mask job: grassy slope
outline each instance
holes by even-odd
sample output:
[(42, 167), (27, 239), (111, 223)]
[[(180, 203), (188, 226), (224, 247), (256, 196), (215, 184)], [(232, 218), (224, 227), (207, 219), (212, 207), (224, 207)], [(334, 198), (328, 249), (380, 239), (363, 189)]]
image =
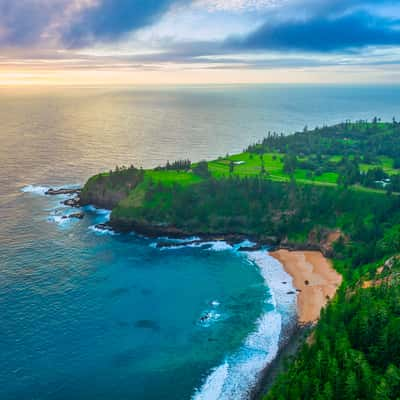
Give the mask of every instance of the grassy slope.
[[(261, 159), (260, 155), (247, 152), (242, 153), (211, 161), (208, 164), (209, 170), (213, 176), (218, 179), (226, 178), (230, 176), (247, 177), (251, 177), (260, 176), (263, 163), (266, 172), (263, 176), (267, 179), (280, 182), (288, 182), (290, 178), (289, 174), (285, 173), (283, 167), (283, 153), (264, 153)], [(189, 171), (145, 170), (145, 178), (151, 178), (155, 183), (160, 183), (167, 186), (171, 186), (176, 184), (184, 186), (201, 182), (201, 178)], [(320, 175), (315, 175), (309, 170), (297, 168), (294, 174), (297, 183), (304, 184), (331, 186), (337, 186), (338, 174), (334, 172), (326, 172)], [(368, 134), (372, 126), (382, 139), (387, 135), (391, 135), (393, 127), (387, 123), (380, 122), (373, 125), (361, 123), (353, 123), (349, 134), (356, 132), (358, 135)], [(360, 171), (365, 172), (371, 169), (380, 167), (388, 174), (399, 174), (400, 170), (393, 167), (394, 160), (388, 157), (381, 156), (372, 164), (360, 163)], [(345, 132), (335, 139), (340, 141), (351, 149), (357, 149), (359, 145), (358, 140), (347, 138)], [(330, 156), (329, 161), (336, 163), (341, 163), (343, 156), (338, 154)], [(356, 185), (352, 188), (359, 191), (379, 192), (379, 190), (362, 187)], [(240, 165), (234, 165), (234, 171), (230, 173), (230, 162), (245, 162)], [(307, 161), (307, 156), (299, 157), (299, 161)], [(98, 175), (99, 176), (107, 176), (107, 173)]]
[[(226, 178), (230, 176), (247, 177), (253, 177), (260, 176), (262, 162), (259, 155), (245, 152), (208, 162), (209, 170), (214, 177), (218, 179)], [(174, 184), (179, 184), (184, 186), (195, 183), (199, 183), (202, 179), (191, 172), (177, 171), (162, 171), (146, 170), (146, 176), (151, 177), (155, 182), (170, 186)], [(290, 181), (290, 176), (283, 169), (283, 154), (275, 153), (264, 153), (263, 158), (264, 165), (266, 172), (264, 175), (265, 179), (281, 182), (286, 182)], [(310, 171), (303, 169), (296, 169), (294, 176), (297, 183), (330, 186), (337, 186), (338, 174), (333, 172), (324, 173), (319, 176), (310, 177)], [(380, 157), (379, 161), (374, 164), (360, 164), (361, 171), (365, 171), (373, 168), (381, 167), (389, 174), (395, 174), (400, 173), (400, 170), (393, 169), (393, 160), (387, 157)], [(378, 190), (354, 185), (354, 190), (374, 192), (385, 192)], [(235, 162), (244, 162), (244, 164), (238, 165), (234, 165), (234, 170), (230, 174), (230, 161)], [(342, 156), (331, 156), (331, 161), (340, 162)]]

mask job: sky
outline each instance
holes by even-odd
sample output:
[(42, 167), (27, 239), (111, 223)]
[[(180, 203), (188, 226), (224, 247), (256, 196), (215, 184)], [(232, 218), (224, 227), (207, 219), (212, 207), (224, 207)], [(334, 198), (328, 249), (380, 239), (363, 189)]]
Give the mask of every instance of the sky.
[(386, 0), (0, 0), (0, 85), (33, 84), (95, 85), (104, 84), (187, 84), (280, 83), (400, 83), (400, 0)]

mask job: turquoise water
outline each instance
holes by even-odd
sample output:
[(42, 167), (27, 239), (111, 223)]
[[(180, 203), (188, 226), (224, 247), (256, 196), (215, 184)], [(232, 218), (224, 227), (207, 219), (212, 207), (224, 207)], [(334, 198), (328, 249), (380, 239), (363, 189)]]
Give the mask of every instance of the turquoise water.
[[(2, 248), (2, 272), (0, 313), (2, 320), (0, 398), (7, 399), (38, 398), (43, 399), (92, 398), (103, 399), (118, 398), (147, 399), (168, 399), (189, 398), (195, 387), (201, 386), (203, 374), (220, 363), (225, 355), (238, 349), (253, 327), (264, 306), (262, 301), (268, 297), (263, 280), (255, 266), (229, 251), (214, 251), (189, 248), (162, 251), (154, 248), (151, 241), (131, 235), (101, 235), (90, 229), (92, 225), (103, 220), (106, 215), (90, 211), (83, 222), (56, 223), (52, 215), (59, 211), (59, 199), (50, 199), (26, 192), (18, 203), (20, 207), (29, 210), (16, 233), (19, 242)], [(213, 317), (203, 324), (198, 319), (208, 312)]]
[[(40, 186), (58, 186), (82, 183), (93, 173), (125, 163), (149, 167), (178, 158), (202, 159), (239, 151), (249, 143), (263, 137), (268, 130), (286, 131), (348, 119), (380, 117), (390, 120), (396, 113), (400, 98), (400, 89), (387, 87), (248, 87), (169, 88), (141, 90), (101, 89), (1, 89), (0, 206), (0, 399), (8, 399), (191, 399), (245, 398), (248, 385), (254, 383), (254, 376), (275, 353), (281, 329), (293, 316), (294, 302), (281, 283), (289, 279), (266, 253), (240, 254), (221, 244), (205, 248), (181, 247), (170, 250), (155, 249), (153, 241), (132, 235), (103, 235), (93, 229), (93, 225), (107, 218), (107, 212), (88, 210), (84, 221), (63, 222), (59, 216), (70, 211), (60, 205), (61, 198), (46, 198)], [(212, 317), (204, 324), (198, 320), (207, 313)]]

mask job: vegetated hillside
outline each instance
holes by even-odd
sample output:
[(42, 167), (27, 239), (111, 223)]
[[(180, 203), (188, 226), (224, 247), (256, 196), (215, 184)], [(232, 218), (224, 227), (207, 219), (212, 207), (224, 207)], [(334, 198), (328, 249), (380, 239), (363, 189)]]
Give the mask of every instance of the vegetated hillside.
[(132, 166), (128, 168), (124, 167), (118, 167), (113, 171), (112, 171), (94, 176), (87, 181), (80, 195), (81, 204), (86, 205), (93, 204), (100, 208), (112, 209), (118, 205), (120, 201), (127, 197), (131, 191), (135, 189), (140, 182), (142, 182), (144, 176), (144, 172)]
[[(384, 247), (383, 242), (391, 234), (393, 226), (400, 223), (400, 197), (376, 193), (370, 193), (324, 187), (273, 182), (255, 178), (251, 179), (230, 178), (223, 180), (210, 179), (196, 185), (182, 186), (167, 186), (151, 183), (140, 186), (134, 191), (113, 210), (110, 223), (115, 227), (124, 226), (138, 229), (151, 226), (159, 228), (159, 234), (171, 227), (183, 234), (239, 234), (252, 236), (259, 240), (278, 244), (283, 241), (308, 243), (310, 233), (326, 228), (335, 229), (340, 228), (348, 239), (345, 247), (343, 240), (336, 244), (336, 254), (342, 258), (351, 257), (357, 265), (370, 261), (387, 253), (388, 249)], [(391, 240), (387, 247), (395, 246), (395, 241)]]
[[(359, 266), (389, 254), (398, 248), (400, 216), (400, 196), (393, 192), (393, 184), (399, 176), (395, 159), (388, 158), (390, 151), (398, 145), (400, 128), (398, 123), (381, 123), (374, 121), (342, 124), (299, 133), (285, 137), (271, 135), (259, 144), (249, 148), (248, 152), (210, 162), (201, 162), (193, 164), (188, 160), (177, 161), (155, 169), (143, 171), (133, 167), (117, 169), (90, 179), (82, 192), (83, 203), (92, 203), (98, 206), (112, 208), (111, 223), (115, 229), (134, 229), (146, 234), (239, 234), (252, 236), (267, 243), (312, 246), (318, 245), (318, 237), (328, 230), (340, 229), (343, 234), (334, 246), (336, 258), (351, 260), (351, 266)], [(380, 181), (375, 188), (362, 186), (360, 179), (366, 184), (371, 177), (375, 177), (378, 170), (390, 176), (390, 182)], [(327, 165), (336, 169), (316, 177), (316, 173), (306, 179), (314, 163), (324, 169)], [(338, 151), (336, 145), (342, 150), (347, 149), (345, 155), (329, 155)], [(305, 163), (310, 169), (304, 174)], [(381, 144), (385, 139), (392, 145)], [(262, 153), (270, 150), (276, 153)], [(337, 184), (333, 179), (337, 175)], [(281, 153), (286, 148), (287, 154)], [(323, 153), (312, 153), (317, 150)]]
[(317, 399), (400, 399), (400, 308), (399, 263), (395, 257), (383, 270), (376, 270), (387, 258), (400, 253), (400, 173), (398, 156), (400, 152), (400, 126), (397, 122), (381, 123), (375, 120), (371, 123), (362, 122), (342, 124), (299, 133), (287, 137), (271, 135), (245, 152), (213, 161), (192, 164), (188, 160), (178, 161), (153, 170), (122, 169), (97, 176), (89, 180), (82, 193), (84, 202), (112, 208), (111, 223), (116, 229), (134, 229), (151, 234), (189, 235), (193, 233), (212, 234), (239, 234), (277, 245), (292, 247), (319, 246), (331, 232), (340, 232), (332, 246), (335, 267), (343, 274), (344, 282), (338, 295), (324, 312), (310, 343), (305, 346), (266, 396), (266, 400)]
[(267, 137), (259, 143), (248, 147), (248, 152), (253, 154), (278, 153), (284, 154), (284, 172), (295, 174), (301, 171), (305, 171), (305, 178), (316, 179), (325, 175), (324, 181), (328, 182), (329, 174), (332, 179), (336, 178), (336, 183), (344, 185), (360, 185), (373, 188), (385, 188), (389, 190), (399, 191), (400, 187), (399, 171), (400, 163), (400, 125), (395, 120), (391, 123), (381, 123), (375, 118), (372, 123), (361, 121), (354, 123), (348, 122), (333, 126), (317, 128), (310, 132), (306, 127), (303, 132), (287, 136), (269, 133)]
[(298, 400), (302, 399), (317, 400), (341, 400), (360, 399), (381, 400), (398, 399), (400, 395), (400, 296), (399, 261), (388, 262), (384, 269), (379, 269), (371, 281), (342, 287), (335, 299), (323, 313), (316, 329), (295, 358), (286, 372), (281, 375), (263, 400)]

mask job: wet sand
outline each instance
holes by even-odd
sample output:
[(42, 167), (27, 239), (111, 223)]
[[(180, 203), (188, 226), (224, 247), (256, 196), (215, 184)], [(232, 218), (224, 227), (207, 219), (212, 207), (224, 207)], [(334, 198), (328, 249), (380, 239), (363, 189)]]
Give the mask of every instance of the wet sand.
[(300, 324), (304, 324), (315, 323), (319, 318), (321, 310), (335, 294), (342, 281), (341, 275), (334, 270), (330, 261), (324, 257), (322, 253), (315, 251), (297, 251), (280, 250), (270, 253), (270, 255), (280, 261), (285, 269), (293, 278), (293, 284), (295, 288), (299, 290), (297, 299), (298, 315), (298, 320)]

